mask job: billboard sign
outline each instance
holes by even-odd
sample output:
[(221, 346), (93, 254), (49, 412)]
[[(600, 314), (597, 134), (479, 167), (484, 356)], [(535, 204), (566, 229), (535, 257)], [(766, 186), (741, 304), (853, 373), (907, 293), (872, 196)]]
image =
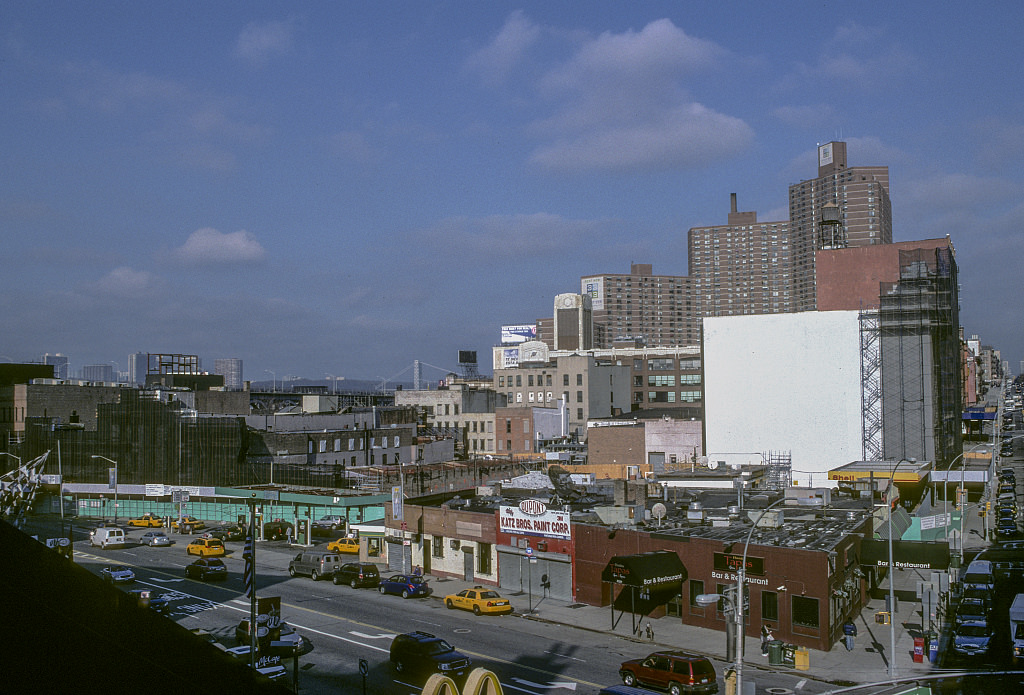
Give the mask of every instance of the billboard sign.
[(501, 328), (501, 342), (503, 345), (508, 344), (517, 344), (536, 339), (537, 331), (536, 323), (526, 325), (503, 325)]
[(499, 530), (503, 533), (518, 535), (536, 536), (566, 540), (571, 540), (571, 528), (569, 512), (548, 510), (542, 502), (535, 500), (525, 500), (517, 506), (501, 505), (499, 512)]
[(514, 368), (518, 366), (519, 360), (519, 350), (516, 348), (502, 349), (502, 360), (501, 368)]
[(581, 293), (590, 297), (592, 310), (596, 311), (604, 309), (603, 302), (603, 277), (595, 277), (591, 278), (583, 278), (581, 281)]

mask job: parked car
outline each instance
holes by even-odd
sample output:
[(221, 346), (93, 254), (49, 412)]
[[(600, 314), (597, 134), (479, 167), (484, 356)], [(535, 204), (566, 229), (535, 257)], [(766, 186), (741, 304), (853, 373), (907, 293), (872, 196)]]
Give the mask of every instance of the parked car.
[(139, 542), (142, 544), (154, 547), (169, 546), (173, 544), (173, 540), (162, 531), (148, 531), (140, 537)]
[(139, 517), (130, 519), (126, 522), (128, 526), (139, 527), (159, 528), (163, 526), (163, 519), (157, 515), (152, 513), (146, 513)]
[(381, 581), (377, 588), (381, 594), (393, 594), (400, 595), (404, 598), (421, 597), (428, 597), (432, 592), (427, 581), (420, 576), (416, 575), (393, 575)]
[(326, 529), (330, 531), (337, 531), (346, 527), (346, 520), (343, 516), (337, 515), (326, 515), (313, 522), (313, 527), (316, 528)]
[(203, 537), (218, 539), (222, 541), (241, 541), (245, 539), (246, 531), (241, 525), (227, 525), (206, 531), (203, 535)]
[(478, 586), (445, 597), (445, 604), (448, 609), (457, 608), (472, 611), (475, 615), (488, 614), (505, 614), (513, 612), (513, 608), (508, 599), (501, 597), (496, 591)]
[(225, 555), (226, 551), (222, 541), (215, 538), (196, 538), (189, 543), (186, 548), (187, 555), (197, 555), (201, 557), (219, 557)]
[(987, 652), (991, 639), (992, 633), (987, 623), (981, 622), (973, 622), (958, 624), (954, 630), (953, 650), (958, 654), (966, 656), (978, 656), (983, 655)]
[(390, 649), (390, 661), (397, 672), (424, 675), (438, 673), (454, 679), (467, 675), (472, 662), (469, 657), (459, 652), (448, 642), (432, 634), (420, 631), (397, 635), (393, 640)]
[(658, 651), (642, 659), (635, 659), (623, 662), (620, 667), (620, 676), (625, 685), (648, 687), (667, 691), (673, 695), (718, 693), (717, 677), (713, 666), (707, 658), (680, 651)]
[[(297, 632), (292, 626), (285, 622), (281, 622), (277, 628), (269, 629), (262, 627), (258, 620), (257, 625), (257, 636), (259, 653), (264, 655), (291, 656), (297, 654), (301, 656), (313, 651), (314, 647), (311, 641)], [(248, 618), (244, 618), (235, 627), (235, 639), (237, 644), (242, 645), (249, 644), (250, 639)]]
[(347, 584), (353, 589), (361, 587), (377, 587), (380, 582), (380, 578), (379, 571), (376, 565), (369, 563), (345, 563), (333, 577), (333, 581), (335, 585)]
[(111, 583), (132, 583), (135, 579), (135, 574), (132, 569), (124, 565), (113, 565), (103, 567), (100, 571), (100, 577)]
[(289, 530), (293, 530), (293, 525), (289, 522), (277, 520), (265, 523), (263, 527), (263, 535), (265, 539), (274, 540), (284, 539), (290, 535), (295, 534), (289, 534)]
[(169, 614), (170, 610), (170, 601), (165, 595), (157, 594), (152, 589), (132, 589), (127, 592), (136, 597), (138, 604), (142, 607), (148, 608), (160, 614), (165, 615)]
[(194, 531), (205, 529), (205, 523), (202, 521), (192, 516), (184, 516), (180, 520), (176, 519), (171, 521), (171, 527), (176, 530), (180, 530), (184, 533), (190, 533)]
[(201, 557), (185, 567), (185, 573), (187, 577), (204, 581), (212, 579), (222, 580), (227, 578), (227, 568), (223, 561), (218, 558), (210, 557)]
[(968, 589), (964, 591), (957, 609), (955, 623), (975, 622), (987, 622), (991, 614), (991, 596), (987, 591), (976, 589)]
[(288, 569), (290, 576), (295, 577), (300, 575), (309, 576), (315, 581), (324, 578), (332, 578), (336, 571), (340, 570), (342, 562), (340, 555), (333, 551), (313, 550), (304, 550), (296, 555), (289, 563)]
[(1002, 539), (1015, 538), (1019, 532), (1016, 522), (1012, 519), (1004, 519), (1006, 518), (998, 520), (996, 527), (996, 533), (998, 538)]
[(355, 554), (359, 554), (359, 540), (352, 538), (340, 538), (327, 544), (327, 549), (336, 553)]

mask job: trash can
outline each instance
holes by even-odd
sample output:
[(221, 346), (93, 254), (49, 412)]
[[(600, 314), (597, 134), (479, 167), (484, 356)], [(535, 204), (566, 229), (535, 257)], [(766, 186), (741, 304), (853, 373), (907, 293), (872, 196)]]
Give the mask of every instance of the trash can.
[(797, 648), (794, 653), (794, 658), (795, 662), (794, 665), (797, 670), (809, 670), (809, 650), (805, 648)]
[(783, 651), (784, 643), (780, 640), (771, 640), (768, 644), (769, 658), (769, 665), (782, 665), (783, 661)]
[(795, 664), (795, 657), (796, 645), (790, 644), (785, 644), (783, 648), (783, 654), (782, 665), (793, 667)]
[(929, 643), (929, 661), (932, 663), (938, 663), (938, 639), (933, 637)]
[(924, 654), (924, 637), (915, 637), (914, 639), (913, 662), (922, 663)]

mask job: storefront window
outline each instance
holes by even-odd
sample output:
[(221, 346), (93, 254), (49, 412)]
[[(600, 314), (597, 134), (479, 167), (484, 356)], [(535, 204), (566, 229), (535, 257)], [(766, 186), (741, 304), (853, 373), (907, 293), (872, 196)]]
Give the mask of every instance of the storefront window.
[(819, 599), (802, 596), (792, 596), (792, 622), (794, 626), (798, 626), (814, 628), (819, 628)]

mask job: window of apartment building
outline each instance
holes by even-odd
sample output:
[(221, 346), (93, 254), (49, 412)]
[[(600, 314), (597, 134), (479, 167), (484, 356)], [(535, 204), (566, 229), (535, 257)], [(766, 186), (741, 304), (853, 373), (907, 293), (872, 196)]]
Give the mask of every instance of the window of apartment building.
[(502, 451), (503, 449), (503, 444), (504, 444), (503, 440), (497, 440), (497, 451)]
[(335, 438), (333, 444), (333, 451), (336, 452), (340, 452), (341, 450), (341, 439), (339, 438)]
[(477, 565), (476, 569), (478, 574), (487, 575), (492, 574), (492, 545), (488, 543), (478, 542), (476, 550), (477, 561)]
[(569, 375), (567, 374), (563, 374), (563, 383), (564, 387), (569, 385)]
[(536, 394), (536, 401), (539, 403), (543, 402), (543, 398), (544, 394), (543, 391), (538, 391)]
[(311, 439), (307, 444), (307, 453), (311, 454), (314, 453), (314, 443)]
[(530, 430), (530, 422), (528, 419), (524, 419), (523, 422), (523, 432), (527, 434), (529, 434)]
[(546, 395), (546, 400), (547, 402), (551, 402), (553, 400), (553, 396), (552, 392), (548, 391)]
[(641, 359), (634, 359), (633, 362), (633, 368), (636, 370), (642, 370), (643, 368), (643, 360)]
[(792, 625), (797, 626), (815, 628), (819, 628), (819, 603), (818, 599), (804, 596), (798, 596), (794, 595), (792, 597)]
[(520, 392), (518, 393), (516, 393), (516, 401), (517, 403), (521, 403), (522, 401), (522, 393)]
[(522, 386), (522, 375), (517, 374), (516, 377), (516, 384), (517, 388)]
[(319, 453), (326, 453), (327, 451), (327, 440), (320, 440), (319, 443)]
[(458, 415), (459, 413), (459, 407), (461, 407), (457, 404), (455, 404), (454, 407), (454, 415)]
[(511, 419), (506, 417), (505, 422), (505, 432), (507, 433), (511, 433)]
[(393, 438), (393, 447), (397, 448), (398, 447), (400, 446), (400, 437), (396, 434)]
[(692, 609), (703, 609), (703, 607), (698, 604), (696, 600), (697, 596), (704, 593), (704, 582), (701, 580), (690, 580), (689, 585), (689, 604)]
[(778, 621), (778, 594), (773, 591), (762, 590), (761, 595), (761, 607), (762, 619), (768, 621)]
[(648, 360), (648, 369), (651, 371), (660, 371), (673, 370), (675, 367), (675, 361), (671, 358), (656, 358)]
[(683, 374), (679, 376), (679, 384), (701, 384), (701, 376), (698, 374)]
[(444, 549), (445, 541), (444, 537), (434, 536), (431, 545), (431, 556), (434, 558), (444, 558)]
[(533, 403), (535, 399), (534, 394), (533, 392), (529, 392), (528, 395), (528, 402)]
[[(493, 433), (494, 429), (493, 425), (495, 424), (490, 420), (486, 422), (486, 432), (489, 433)], [(485, 431), (483, 426), (481, 426), (481, 427), (481, 432)]]
[(584, 416), (583, 408), (578, 408), (577, 411), (577, 420), (581, 420), (585, 417)]
[(499, 376), (498, 379), (498, 386), (503, 388), (505, 379), (504, 376)]
[(675, 374), (660, 374), (662, 375), (648, 374), (648, 386), (666, 386), (670, 387), (675, 386)]
[(579, 390), (576, 393), (576, 402), (578, 403), (582, 403), (583, 401), (583, 392)]
[(506, 440), (506, 447), (507, 451), (511, 452), (512, 450), (512, 441), (513, 440), (510, 439)]
[(633, 386), (639, 387), (643, 385), (642, 375), (635, 375), (633, 378)]
[(701, 400), (701, 390), (696, 390), (694, 391), (679, 391), (679, 400), (686, 402), (693, 402)]
[(567, 405), (569, 401), (569, 393), (570, 392), (566, 391), (562, 393), (562, 396), (563, 404)]
[(535, 375), (532, 374), (528, 375), (528, 386), (533, 388), (534, 384), (534, 376)]
[(545, 385), (549, 387), (552, 386), (552, 375), (547, 373), (546, 378), (546, 383)]
[(576, 385), (580, 386), (583, 385), (583, 377), (582, 373), (578, 373), (577, 375), (576, 373)]
[(478, 431), (478, 426), (477, 421), (472, 421), (472, 432), (475, 433)]
[(634, 392), (633, 397), (633, 402), (636, 403), (643, 403), (643, 392), (637, 391), (639, 392)]

